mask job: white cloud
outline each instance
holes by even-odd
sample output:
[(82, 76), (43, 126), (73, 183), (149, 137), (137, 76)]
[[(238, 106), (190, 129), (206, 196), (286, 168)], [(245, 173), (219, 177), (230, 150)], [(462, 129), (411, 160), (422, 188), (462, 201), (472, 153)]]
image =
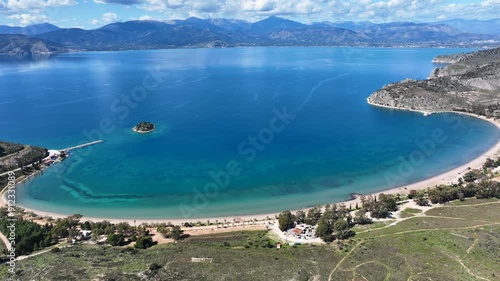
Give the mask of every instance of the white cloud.
[(138, 20), (154, 20), (154, 18), (148, 15), (143, 15), (139, 17)]
[(121, 21), (121, 19), (117, 14), (110, 12), (102, 14), (102, 15), (100, 19), (92, 19), (87, 22), (94, 26), (103, 25), (107, 24)]
[(29, 25), (31, 24), (40, 23), (46, 22), (50, 19), (44, 14), (12, 14), (14, 15), (6, 16), (8, 17), (6, 18), (19, 20), (19, 22), (23, 25)]
[[(306, 23), (318, 21), (335, 21), (350, 20), (357, 21), (368, 20), (376, 22), (403, 21), (428, 21), (453, 18), (478, 19), (497, 18), (500, 10), (500, 0), (476, 0), (472, 1), (452, 0), (80, 0), (79, 2), (85, 1), (99, 3), (100, 8), (105, 7), (109, 13), (99, 16), (101, 12), (96, 8), (90, 16), (94, 20), (82, 19), (93, 25), (112, 22), (120, 20), (115, 9), (120, 4), (130, 9), (129, 18), (149, 20), (160, 19), (165, 20), (182, 19), (194, 16), (202, 18), (233, 18), (251, 21), (257, 21), (272, 15), (280, 16)], [(76, 5), (78, 0), (0, 0), (0, 12), (8, 15), (17, 14), (27, 14), (31, 15), (44, 13), (50, 18), (62, 17), (57, 7)]]
[(103, 23), (109, 23), (116, 22), (120, 21), (120, 17), (119, 17), (114, 13), (109, 12), (102, 15), (101, 19)]
[(79, 3), (75, 0), (6, 0), (6, 3), (4, 0), (2, 5), (4, 10), (11, 11), (21, 11), (36, 10), (40, 10), (46, 8), (56, 7), (67, 6), (77, 5)]
[(248, 1), (243, 1), (242, 6), (243, 10), (248, 11), (266, 12), (274, 10), (276, 7), (276, 2), (272, 0), (252, 0)]

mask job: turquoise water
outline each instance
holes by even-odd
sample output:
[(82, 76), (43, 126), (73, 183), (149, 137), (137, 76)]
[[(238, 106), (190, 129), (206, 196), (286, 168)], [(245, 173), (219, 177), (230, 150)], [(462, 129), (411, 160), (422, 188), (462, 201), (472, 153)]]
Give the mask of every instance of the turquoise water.
[[(435, 66), (430, 62), (435, 55), (467, 51), (462, 49), (282, 48), (237, 48), (83, 53), (64, 54), (45, 61), (0, 64), (0, 139), (59, 149), (102, 138), (105, 142), (76, 152), (63, 164), (53, 167), (18, 189), (17, 200), (20, 205), (46, 211), (100, 217), (131, 218), (188, 218), (267, 213), (339, 201), (354, 193), (368, 193), (423, 180), (463, 164), (483, 153), (497, 141), (500, 135), (493, 125), (474, 118), (452, 114), (437, 114), (425, 117), (418, 113), (376, 108), (366, 104), (366, 97), (385, 84), (407, 78), (425, 79)], [(148, 135), (135, 134), (130, 129), (141, 120), (157, 124), (158, 130)]]

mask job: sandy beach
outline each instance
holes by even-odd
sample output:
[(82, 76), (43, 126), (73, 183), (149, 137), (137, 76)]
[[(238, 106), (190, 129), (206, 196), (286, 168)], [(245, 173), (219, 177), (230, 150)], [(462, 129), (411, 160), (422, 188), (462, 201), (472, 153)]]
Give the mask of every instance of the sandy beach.
[[(461, 166), (431, 178), (415, 183), (398, 187), (383, 191), (364, 195), (378, 195), (382, 193), (387, 194), (406, 194), (411, 190), (420, 190), (442, 184), (449, 184), (457, 181), (466, 172), (471, 169), (481, 168), (486, 159), (496, 157), (500, 151), (500, 140), (485, 153), (465, 164)], [(258, 224), (267, 223), (269, 217), (272, 221), (279, 213), (264, 214), (237, 216), (214, 217), (186, 219), (122, 219), (99, 217), (90, 217), (84, 216), (81, 221), (99, 221), (106, 220), (113, 223), (126, 222), (132, 225), (138, 225), (144, 223), (165, 223), (169, 222), (173, 224), (182, 224), (188, 221), (193, 223), (198, 221), (205, 222), (208, 220), (215, 222), (215, 220), (222, 222), (226, 221), (231, 224), (233, 220), (242, 221), (251, 221), (258, 220)], [(23, 206), (18, 206), (23, 208), (28, 212), (33, 212), (42, 217), (48, 216), (54, 218), (64, 218), (71, 214), (60, 214), (31, 209)], [(474, 114), (458, 112), (451, 112), (455, 114), (463, 114), (484, 120), (494, 124), (500, 131), (500, 123), (496, 120), (490, 119), (480, 116)], [(352, 208), (360, 201), (359, 197), (348, 201), (336, 202), (338, 204), (345, 204), (348, 208), (351, 204)], [(374, 104), (367, 100), (369, 104), (375, 106), (401, 110), (410, 110), (408, 109), (395, 108)], [(429, 114), (429, 112), (414, 110), (409, 111), (414, 111)], [(7, 203), (2, 193), (2, 199), (5, 205)], [(431, 114), (445, 113), (444, 112), (436, 112)]]

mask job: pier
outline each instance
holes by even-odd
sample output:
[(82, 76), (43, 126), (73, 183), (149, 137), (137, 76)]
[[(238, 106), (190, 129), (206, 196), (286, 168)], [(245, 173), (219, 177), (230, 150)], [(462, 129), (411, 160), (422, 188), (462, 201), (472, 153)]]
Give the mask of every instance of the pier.
[(102, 140), (98, 140), (96, 141), (95, 141), (83, 144), (76, 146), (71, 147), (63, 149), (60, 149), (60, 151), (69, 151), (78, 149), (89, 146), (96, 144), (101, 143), (104, 141)]
[[(96, 140), (98, 141), (94, 141), (87, 143), (67, 148), (58, 150), (52, 150), (55, 151), (62, 151), (67, 152), (89, 146), (101, 143), (104, 141), (102, 140)], [(0, 172), (0, 177), (6, 176), (7, 175), (12, 172), (16, 172), (21, 170), (21, 168), (18, 168), (7, 172), (1, 173)], [(59, 154), (57, 154), (57, 160), (53, 160), (56, 162), (60, 162), (62, 160), (59, 158)], [(33, 166), (33, 163), (25, 166), (24, 167), (24, 168), (28, 168)], [(43, 160), (48, 159), (50, 160), (50, 154), (48, 157)]]

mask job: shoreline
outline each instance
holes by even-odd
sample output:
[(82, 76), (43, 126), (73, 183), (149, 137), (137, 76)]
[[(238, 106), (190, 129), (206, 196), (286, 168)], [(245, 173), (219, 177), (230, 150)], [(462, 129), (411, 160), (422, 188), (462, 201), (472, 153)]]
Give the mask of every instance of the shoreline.
[(153, 130), (147, 131), (141, 131), (137, 130), (134, 126), (134, 128), (132, 128), (132, 132), (133, 131), (140, 134), (147, 134), (155, 131), (156, 128), (151, 129)]
[[(389, 189), (364, 195), (378, 196), (382, 193), (387, 194), (400, 195), (408, 194), (410, 190), (422, 190), (442, 184), (449, 184), (457, 181), (463, 174), (471, 169), (481, 168), (487, 158), (492, 158), (498, 155), (500, 151), (500, 139), (496, 144), (482, 154), (468, 162), (458, 167), (452, 169), (430, 178), (418, 182)], [(186, 219), (177, 218), (167, 219), (151, 219), (147, 218), (127, 219), (85, 216), (81, 217), (81, 221), (101, 221), (105, 220), (114, 223), (126, 222), (132, 225), (139, 225), (145, 223), (149, 224), (156, 223), (170, 223), (177, 225), (187, 222), (194, 222), (198, 221), (205, 222), (208, 220), (215, 222), (217, 219), (219, 222), (226, 221), (231, 222), (235, 219), (242, 221), (251, 221), (258, 220), (257, 224), (264, 223), (270, 220), (275, 220), (275, 216), (279, 215), (280, 211), (275, 213), (255, 214), (236, 216), (207, 217)], [(367, 101), (369, 105), (391, 109), (419, 112), (425, 115), (443, 113), (451, 113), (467, 115), (473, 117), (489, 122), (494, 125), (500, 131), (500, 121), (491, 119), (470, 113), (462, 112), (448, 111), (430, 112), (403, 108), (391, 107), (372, 103), (367, 97)], [(22, 208), (27, 212), (32, 212), (41, 217), (65, 218), (71, 215), (62, 214), (42, 211), (25, 207), (21, 205), (16, 205)], [(339, 205), (343, 204), (347, 207), (356, 205), (361, 203), (360, 194), (354, 191), (349, 195), (356, 198), (333, 203)], [(15, 185), (23, 182), (38, 173), (34, 173)], [(3, 193), (1, 195), (3, 203), (7, 203)], [(306, 211), (310, 208), (304, 208), (302, 210)], [(293, 213), (298, 210), (289, 210)]]

